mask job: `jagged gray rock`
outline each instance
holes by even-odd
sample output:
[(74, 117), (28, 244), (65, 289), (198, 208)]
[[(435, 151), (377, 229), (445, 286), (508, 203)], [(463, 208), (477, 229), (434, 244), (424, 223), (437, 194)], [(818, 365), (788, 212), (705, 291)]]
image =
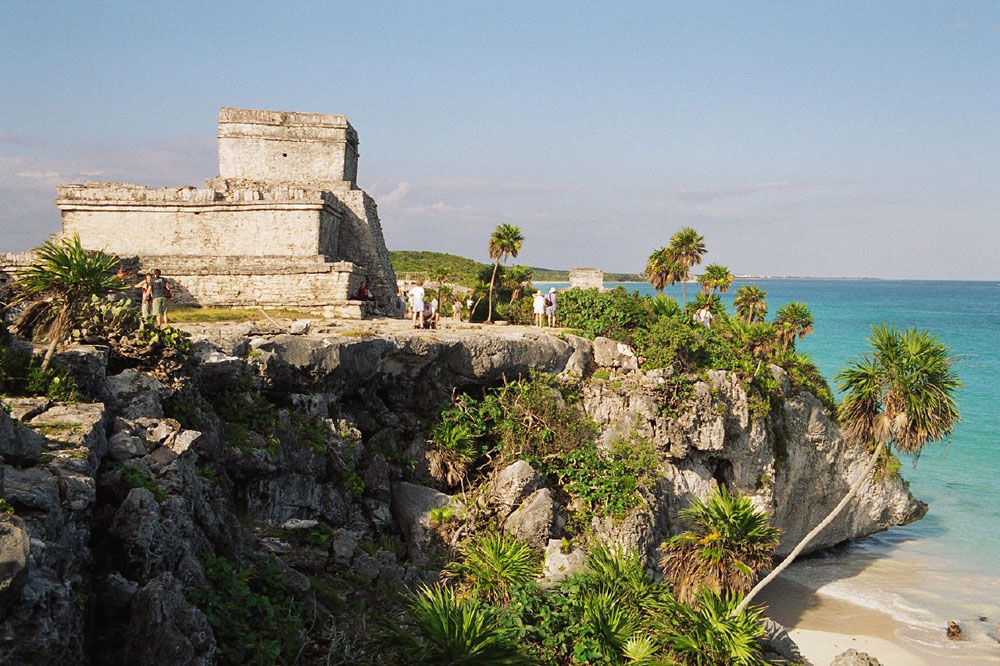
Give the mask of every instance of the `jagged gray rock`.
[(109, 355), (109, 348), (102, 345), (79, 345), (67, 349), (53, 356), (53, 362), (66, 371), (74, 378), (84, 396), (93, 400), (103, 400), (106, 396), (106, 371)]
[(487, 500), (498, 506), (503, 516), (507, 515), (522, 503), (524, 499), (543, 486), (544, 480), (526, 461), (517, 461), (500, 470), (489, 483), (487, 495)]
[(392, 514), (406, 538), (410, 558), (412, 562), (423, 565), (428, 564), (435, 536), (431, 525), (430, 514), (433, 509), (450, 505), (453, 499), (452, 497), (428, 487), (406, 482), (399, 482), (392, 485), (392, 500), (391, 504)]
[(568, 544), (568, 550), (562, 540), (556, 539), (550, 539), (545, 547), (543, 568), (539, 583), (543, 588), (552, 587), (567, 577), (583, 570), (586, 562), (586, 554), (584, 550), (573, 544)]
[(132, 664), (139, 666), (210, 666), (215, 650), (214, 636), (204, 613), (188, 604), (185, 599), (182, 583), (167, 571), (151, 581), (140, 590), (132, 601), (131, 618), (125, 638), (127, 659)]
[(157, 380), (147, 374), (134, 370), (126, 370), (116, 375), (111, 376), (106, 378), (107, 395), (118, 416), (127, 419), (136, 419), (140, 417), (146, 417), (158, 419), (163, 419), (162, 399), (166, 396), (166, 388)]
[(543, 548), (548, 542), (550, 537), (555, 536), (559, 517), (558, 506), (552, 496), (551, 491), (547, 488), (542, 488), (529, 496), (504, 522), (504, 531), (537, 548)]
[(835, 657), (830, 666), (881, 666), (880, 662), (866, 653), (859, 652), (854, 649), (850, 649)]
[(0, 515), (0, 617), (4, 616), (8, 607), (18, 596), (27, 578), (28, 566), (28, 560), (30, 553), (30, 536), (23, 521), (16, 516), (8, 516)]
[(593, 358), (597, 366), (616, 369), (625, 372), (634, 372), (638, 370), (638, 360), (633, 350), (627, 344), (607, 338), (598, 336), (593, 340)]

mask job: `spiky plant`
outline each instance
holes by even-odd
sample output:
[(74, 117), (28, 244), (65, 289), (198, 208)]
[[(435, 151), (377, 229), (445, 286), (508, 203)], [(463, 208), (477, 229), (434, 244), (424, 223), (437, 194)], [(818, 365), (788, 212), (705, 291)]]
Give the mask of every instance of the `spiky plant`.
[(67, 338), (74, 325), (91, 303), (92, 296), (102, 296), (111, 290), (122, 288), (123, 282), (113, 274), (117, 262), (116, 258), (99, 251), (89, 253), (83, 249), (78, 235), (74, 234), (72, 239), (65, 238), (57, 242), (50, 240), (34, 252), (35, 261), (19, 275), (14, 285), (16, 295), (12, 304), (30, 304), (17, 325), (23, 329), (30, 319), (32, 326), (43, 327), (49, 346), (43, 359), (42, 370), (48, 369), (57, 346)]
[(498, 622), (494, 611), (477, 599), (460, 598), (452, 589), (444, 585), (420, 588), (410, 602), (410, 611), (415, 625), (413, 633), (396, 628), (392, 633), (393, 639), (400, 642), (410, 663), (444, 666), (506, 666), (532, 663), (511, 640)]
[(506, 223), (499, 224), (490, 237), (488, 244), (488, 254), (495, 262), (492, 275), (489, 283), (488, 322), (492, 321), (494, 286), (496, 282), (496, 277), (501, 263), (505, 262), (507, 258), (516, 258), (524, 242), (524, 238), (519, 227)]
[(451, 562), (446, 566), (445, 575), (459, 580), (464, 590), (486, 602), (505, 604), (509, 601), (513, 590), (528, 584), (540, 575), (541, 569), (538, 556), (530, 546), (513, 537), (494, 533), (471, 539), (459, 547), (460, 561)]
[(681, 517), (690, 522), (692, 528), (673, 537), (663, 545), (660, 565), (679, 599), (688, 603), (695, 601), (700, 589), (704, 587), (717, 594), (729, 591), (744, 593), (751, 588), (758, 574), (769, 566), (781, 532), (770, 525), (768, 515), (755, 507), (749, 498), (731, 494), (725, 486), (720, 486), (704, 501), (695, 496), (688, 507), (680, 512)]
[(660, 318), (676, 316), (681, 314), (681, 308), (674, 298), (658, 293), (649, 300), (649, 307), (653, 314)]
[(618, 546), (597, 546), (591, 550), (586, 561), (584, 573), (589, 584), (596, 590), (613, 591), (621, 601), (634, 605), (640, 604), (656, 592), (656, 583), (646, 573), (638, 554), (634, 551), (622, 549)]
[(785, 559), (750, 591), (738, 610), (746, 606), (760, 590), (781, 573), (823, 529), (831, 523), (870, 478), (885, 449), (918, 455), (927, 444), (950, 436), (960, 418), (955, 395), (962, 384), (952, 367), (952, 358), (947, 346), (938, 337), (915, 328), (902, 331), (884, 324), (873, 328), (869, 340), (871, 348), (868, 354), (837, 375), (840, 390), (845, 394), (838, 413), (850, 440), (859, 446), (870, 448), (872, 452), (864, 470), (846, 495), (823, 520), (800, 541)]
[(768, 310), (766, 300), (767, 292), (756, 285), (750, 284), (742, 285), (737, 291), (733, 304), (736, 309), (737, 317), (747, 323), (762, 322), (766, 315)]
[(681, 663), (690, 666), (765, 666), (769, 663), (762, 656), (759, 641), (765, 634), (761, 624), (761, 607), (752, 607), (742, 612), (734, 612), (740, 596), (729, 593), (717, 595), (704, 588), (695, 598), (693, 605), (673, 603), (671, 623), (662, 630), (661, 637)]
[(618, 663), (628, 642), (638, 631), (642, 622), (642, 616), (639, 610), (632, 606), (623, 603), (619, 596), (609, 589), (589, 595), (586, 599), (584, 605), (583, 620), (592, 635), (596, 638), (607, 661), (611, 663)]
[(636, 632), (626, 641), (622, 649), (622, 654), (627, 664), (633, 664), (636, 666), (650, 666), (658, 661), (657, 658), (660, 648), (652, 637), (647, 634)]

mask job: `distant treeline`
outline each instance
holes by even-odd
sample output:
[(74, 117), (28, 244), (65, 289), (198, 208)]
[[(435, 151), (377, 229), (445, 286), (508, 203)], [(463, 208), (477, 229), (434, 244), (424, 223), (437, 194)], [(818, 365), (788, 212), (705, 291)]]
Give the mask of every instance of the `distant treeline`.
[[(418, 273), (426, 275), (428, 279), (435, 280), (443, 271), (447, 271), (447, 282), (472, 287), (484, 270), (492, 270), (492, 265), (456, 255), (438, 252), (422, 251), (397, 250), (389, 252), (391, 263), (396, 274)], [(569, 271), (535, 267), (530, 267), (532, 272), (532, 280), (538, 282), (567, 282), (569, 278)], [(626, 273), (605, 273), (605, 280), (610, 282), (621, 281), (644, 281), (641, 275)]]

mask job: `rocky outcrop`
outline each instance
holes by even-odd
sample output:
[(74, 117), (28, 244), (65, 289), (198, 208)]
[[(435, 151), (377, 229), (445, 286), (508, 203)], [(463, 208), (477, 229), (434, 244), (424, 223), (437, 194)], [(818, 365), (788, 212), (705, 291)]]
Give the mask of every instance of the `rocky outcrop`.
[[(319, 333), (225, 335), (225, 349), (203, 338), (183, 376), (155, 378), (136, 369), (104, 376), (94, 364), (100, 350), (83, 352), (77, 372), (93, 379), (88, 392), (107, 402), (66, 405), (43, 399), (16, 399), (0, 416), (0, 494), (17, 514), (0, 518), (0, 663), (154, 664), (211, 663), (217, 640), (205, 616), (185, 593), (209, 585), (205, 558), (224, 557), (236, 562), (269, 557), (287, 586), (303, 597), (325, 576), (343, 576), (371, 590), (406, 588), (434, 578), (467, 514), (528, 542), (545, 552), (542, 584), (550, 585), (583, 567), (585, 550), (565, 537), (566, 497), (525, 461), (509, 461), (482, 480), (481, 492), (461, 499), (433, 487), (446, 460), (432, 456), (425, 439), (425, 423), (456, 390), (480, 390), (539, 371), (579, 379), (583, 410), (600, 426), (599, 447), (624, 441), (651, 447), (656, 479), (638, 507), (622, 518), (594, 517), (586, 532), (595, 539), (640, 549), (651, 563), (658, 545), (681, 528), (677, 512), (721, 483), (750, 496), (785, 531), (780, 550), (785, 552), (835, 504), (863, 466), (865, 454), (848, 445), (817, 399), (790, 386), (778, 368), (772, 370), (784, 387), (783, 406), (762, 418), (753, 418), (750, 398), (732, 373), (710, 372), (694, 384), (683, 405), (671, 400), (675, 379), (669, 370), (641, 372), (633, 352), (618, 342), (513, 330), (357, 337)], [(898, 478), (873, 482), (812, 547), (821, 548), (920, 517), (923, 510)], [(259, 424), (249, 430), (226, 418)], [(243, 400), (254, 391), (260, 402)], [(331, 606), (351, 609), (342, 599)]]
[(880, 662), (866, 653), (861, 653), (854, 649), (850, 649), (834, 658), (833, 662), (831, 662), (831, 666), (881, 666)]

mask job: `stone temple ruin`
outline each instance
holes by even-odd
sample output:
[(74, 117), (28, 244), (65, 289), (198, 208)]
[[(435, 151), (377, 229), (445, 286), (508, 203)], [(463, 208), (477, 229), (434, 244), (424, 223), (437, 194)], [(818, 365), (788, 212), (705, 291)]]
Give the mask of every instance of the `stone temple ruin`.
[(56, 204), (62, 214), (62, 232), (66, 237), (78, 232), (84, 247), (125, 257), (136, 256), (143, 272), (159, 267), (174, 284), (175, 302), (211, 306), (296, 307), (320, 311), (327, 316), (361, 316), (361, 302), (350, 299), (365, 278), (378, 302), (388, 305), (396, 294), (396, 279), (388, 257), (375, 201), (356, 185), (359, 136), (344, 116), (225, 108), (219, 111), (219, 177), (206, 180), (206, 186), (151, 189), (135, 184), (99, 182), (59, 186)]

